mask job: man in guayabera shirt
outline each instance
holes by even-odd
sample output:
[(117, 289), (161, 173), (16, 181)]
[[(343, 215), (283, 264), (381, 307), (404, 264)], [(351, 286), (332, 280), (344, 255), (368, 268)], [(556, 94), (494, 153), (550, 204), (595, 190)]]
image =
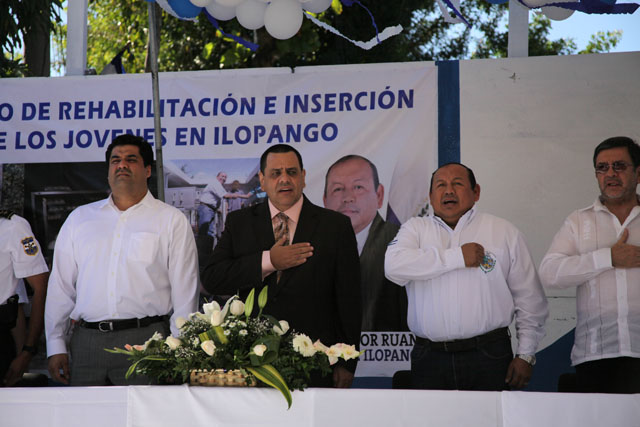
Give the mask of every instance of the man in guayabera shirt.
[(577, 287), (577, 323), (571, 360), (576, 369), (578, 389), (587, 392), (640, 393), (640, 204), (636, 189), (640, 179), (640, 147), (629, 137), (612, 137), (596, 146), (593, 158), (595, 174), (601, 194), (591, 206), (575, 211), (567, 218), (555, 237), (540, 266), (540, 275), (544, 287), (557, 289)]

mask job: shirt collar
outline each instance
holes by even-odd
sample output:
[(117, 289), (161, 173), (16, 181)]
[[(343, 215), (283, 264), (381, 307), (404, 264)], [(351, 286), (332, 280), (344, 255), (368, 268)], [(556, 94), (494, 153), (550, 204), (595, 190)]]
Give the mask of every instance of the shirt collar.
[[(299, 218), (301, 211), (303, 203), (303, 198), (305, 197), (301, 197), (297, 202), (284, 212), (291, 221), (298, 223)], [(270, 213), (270, 218), (273, 219), (280, 211), (274, 206), (269, 199), (268, 202)]]
[[(117, 211), (118, 212), (124, 212), (119, 209), (115, 204), (112, 197), (111, 193), (108, 198), (101, 201), (100, 209), (104, 209), (108, 207)], [(155, 199), (148, 189), (147, 192), (140, 202), (128, 209), (136, 208), (137, 206), (144, 205), (148, 205)]]
[[(596, 200), (592, 206), (594, 211), (605, 211), (613, 215), (606, 205), (603, 204), (600, 195), (596, 199)], [(640, 214), (640, 195), (636, 195), (639, 204), (633, 207), (628, 216), (624, 222), (626, 223)]]
[(452, 231), (459, 227), (462, 227), (468, 223), (472, 221), (475, 216), (476, 211), (475, 204), (466, 212), (460, 217), (456, 225), (453, 229), (443, 220), (439, 217), (433, 213), (433, 217), (438, 223)]

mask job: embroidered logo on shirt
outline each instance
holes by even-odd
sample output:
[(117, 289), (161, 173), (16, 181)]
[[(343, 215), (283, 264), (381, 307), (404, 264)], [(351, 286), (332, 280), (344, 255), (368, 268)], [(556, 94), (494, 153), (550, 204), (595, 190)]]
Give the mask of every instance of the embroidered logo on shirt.
[(485, 254), (482, 262), (480, 265), (481, 270), (486, 273), (490, 272), (495, 268), (496, 264), (496, 258), (494, 254), (488, 251), (485, 251)]
[(31, 236), (23, 239), (21, 242), (23, 246), (24, 252), (28, 255), (33, 256), (37, 254), (38, 252), (38, 246), (36, 243), (35, 239)]

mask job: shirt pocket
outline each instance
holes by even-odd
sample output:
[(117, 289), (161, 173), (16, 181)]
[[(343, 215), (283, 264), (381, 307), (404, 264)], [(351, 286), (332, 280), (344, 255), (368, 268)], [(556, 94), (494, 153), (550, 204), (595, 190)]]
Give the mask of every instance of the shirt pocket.
[(141, 262), (149, 264), (153, 262), (156, 256), (159, 244), (159, 237), (157, 234), (146, 232), (138, 232), (132, 234), (130, 239), (128, 255), (129, 259), (136, 262)]

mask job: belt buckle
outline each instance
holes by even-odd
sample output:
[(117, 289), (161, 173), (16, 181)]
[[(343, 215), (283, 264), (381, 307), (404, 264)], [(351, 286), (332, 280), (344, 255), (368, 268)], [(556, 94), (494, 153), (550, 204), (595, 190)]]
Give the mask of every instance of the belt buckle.
[[(111, 321), (100, 321), (98, 325), (98, 330), (101, 332), (109, 332), (113, 331), (113, 322)], [(103, 327), (104, 325), (104, 329)]]

